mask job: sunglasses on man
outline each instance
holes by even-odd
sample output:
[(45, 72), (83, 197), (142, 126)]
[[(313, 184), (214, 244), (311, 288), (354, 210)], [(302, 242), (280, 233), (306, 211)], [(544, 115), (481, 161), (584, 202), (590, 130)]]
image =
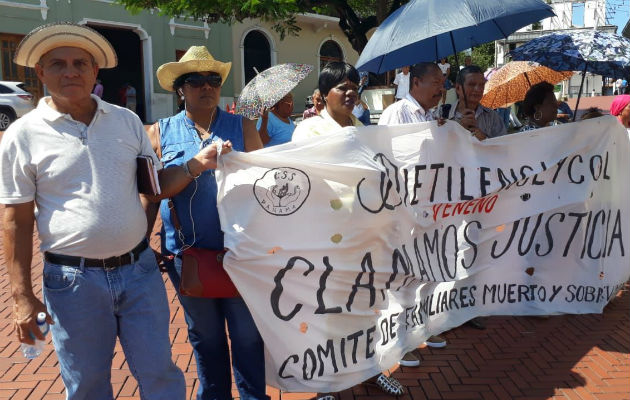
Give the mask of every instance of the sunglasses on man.
[(217, 75), (206, 75), (197, 74), (187, 77), (183, 82), (194, 88), (199, 88), (203, 87), (206, 83), (210, 86), (214, 88), (218, 88), (222, 85), (222, 80), (221, 76)]

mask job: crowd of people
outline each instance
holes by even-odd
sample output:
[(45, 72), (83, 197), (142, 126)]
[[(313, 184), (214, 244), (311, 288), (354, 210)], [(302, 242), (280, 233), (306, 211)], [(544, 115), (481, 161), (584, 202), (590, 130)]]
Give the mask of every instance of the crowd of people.
[[(458, 122), (480, 140), (529, 130), (545, 126), (573, 122), (574, 112), (567, 103), (567, 97), (560, 98), (551, 84), (545, 82), (531, 87), (524, 100), (512, 106), (495, 109), (484, 107), (481, 103), (487, 79), (481, 68), (472, 64), (471, 56), (466, 56), (456, 75), (451, 75), (451, 65), (445, 57), (436, 63), (424, 62), (409, 66), (403, 66), (392, 81), (395, 101), (377, 116), (379, 125), (421, 122), (442, 119), (450, 119)], [(296, 123), (292, 120), (293, 107), (283, 106), (284, 117), (279, 117), (278, 107), (287, 99), (282, 99), (268, 110), (264, 109), (261, 113), (257, 128), (265, 147), (280, 144), (303, 137), (303, 133), (299, 133), (294, 139), (293, 132), (303, 121), (316, 116), (325, 117), (330, 115), (330, 110), (323, 114), (327, 107), (319, 86), (308, 99), (306, 108), (302, 114), (301, 120)], [(352, 114), (363, 126), (372, 124), (370, 109), (360, 95), (367, 86), (367, 74), (360, 75)], [(601, 109), (595, 108), (584, 111), (580, 120), (604, 115)], [(456, 99), (452, 104), (446, 103), (447, 93), (451, 88), (455, 91)], [(420, 87), (414, 88), (413, 77), (417, 77)], [(348, 121), (339, 126), (357, 125)], [(299, 132), (314, 123), (309, 121)], [(453, 83), (450, 76), (455, 76)]]
[[(243, 298), (197, 298), (184, 295), (178, 290), (182, 272), (182, 250), (192, 247), (223, 250), (223, 239), (217, 207), (217, 186), (214, 174), (218, 151), (252, 151), (268, 146), (331, 134), (342, 127), (369, 125), (369, 109), (359, 98), (367, 80), (350, 64), (332, 61), (321, 70), (311, 108), (304, 111), (302, 123), (292, 121), (294, 102), (291, 92), (263, 111), (256, 122), (220, 108), (221, 88), (230, 71), (231, 63), (215, 60), (205, 46), (192, 46), (179, 61), (164, 64), (155, 72), (162, 88), (179, 96), (182, 106), (176, 114), (153, 124), (147, 132), (134, 112), (135, 89), (125, 86), (126, 108), (101, 101), (103, 86), (97, 79), (99, 68), (114, 68), (117, 56), (107, 40), (90, 28), (65, 22), (39, 27), (26, 36), (16, 51), (15, 63), (33, 68), (51, 96), (42, 98), (35, 110), (11, 125), (0, 144), (0, 202), (6, 205), (4, 216), (4, 252), (12, 287), (15, 324), (20, 342), (31, 344), (42, 336), (36, 324), (36, 314), (46, 312), (68, 399), (112, 399), (110, 372), (115, 341), (118, 336), (143, 399), (184, 399), (185, 391), (184, 375), (172, 361), (168, 330), (169, 312), (164, 285), (156, 257), (148, 242), (159, 210), (162, 222), (160, 257), (184, 309), (189, 338), (197, 364), (198, 399), (231, 399), (231, 366), (241, 399), (265, 399), (264, 344)], [(450, 119), (459, 123), (479, 141), (508, 134), (501, 116), (480, 104), (486, 82), (482, 70), (469, 62), (459, 72), (454, 86), (458, 99), (453, 105), (444, 104), (450, 66), (444, 58), (440, 63), (423, 62), (403, 68), (396, 78), (396, 102), (383, 111), (378, 124), (391, 125)], [(522, 131), (545, 127), (556, 121), (558, 105), (551, 84), (543, 83), (531, 87), (522, 105), (527, 121)], [(139, 195), (136, 185), (136, 156), (149, 155), (160, 168), (161, 195)], [(45, 304), (34, 294), (31, 282), (32, 232), (36, 222), (44, 256), (43, 291)], [(402, 395), (405, 388), (394, 378), (381, 373), (367, 381), (393, 396)], [(630, 95), (620, 95), (610, 110), (626, 128), (630, 127)], [(408, 352), (400, 361), (401, 366), (420, 365), (417, 355)], [(445, 347), (445, 339), (434, 335), (425, 342), (430, 347)], [(62, 34), (73, 38), (59, 44), (53, 37)], [(590, 110), (584, 118), (598, 117), (599, 110)], [(473, 325), (483, 330), (483, 321), (476, 320)], [(334, 394), (322, 394), (321, 399), (334, 399)]]

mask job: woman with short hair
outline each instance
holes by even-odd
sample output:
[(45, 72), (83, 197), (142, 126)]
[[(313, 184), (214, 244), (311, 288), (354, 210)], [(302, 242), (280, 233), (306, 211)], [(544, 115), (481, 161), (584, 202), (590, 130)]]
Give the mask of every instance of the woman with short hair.
[(518, 131), (521, 132), (548, 126), (555, 121), (557, 116), (558, 106), (554, 91), (554, 86), (547, 82), (541, 82), (530, 87), (526, 95), (521, 107), (522, 114), (527, 118), (527, 123)]
[(353, 66), (344, 62), (333, 62), (326, 65), (319, 75), (319, 89), (325, 105), (320, 114), (303, 121), (295, 129), (292, 140), (296, 141), (331, 133), (347, 126), (364, 126), (352, 113), (358, 100), (359, 73)]
[(303, 120), (319, 115), (324, 106), (323, 100), (319, 89), (315, 89), (311, 97), (312, 107), (306, 109), (303, 113)]
[[(344, 62), (333, 62), (326, 65), (319, 75), (319, 89), (323, 97), (325, 106), (320, 114), (300, 123), (294, 132), (293, 141), (327, 135), (339, 130), (343, 127), (354, 126), (360, 127), (364, 125), (351, 113), (358, 101), (358, 87), (360, 79), (358, 71), (351, 65)], [(380, 373), (366, 382), (370, 384), (375, 385), (388, 394), (398, 396), (404, 393), (402, 385), (394, 378)], [(317, 400), (336, 400), (332, 394), (323, 394)]]

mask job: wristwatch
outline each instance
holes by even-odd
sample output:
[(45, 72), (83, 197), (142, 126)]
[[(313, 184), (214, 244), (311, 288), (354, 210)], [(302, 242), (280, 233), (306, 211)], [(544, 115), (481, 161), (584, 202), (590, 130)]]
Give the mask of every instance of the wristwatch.
[(187, 160), (182, 166), (187, 177), (191, 178), (192, 179), (197, 179), (201, 174), (201, 173), (197, 175), (196, 176), (191, 173), (189, 169), (188, 162), (191, 160)]

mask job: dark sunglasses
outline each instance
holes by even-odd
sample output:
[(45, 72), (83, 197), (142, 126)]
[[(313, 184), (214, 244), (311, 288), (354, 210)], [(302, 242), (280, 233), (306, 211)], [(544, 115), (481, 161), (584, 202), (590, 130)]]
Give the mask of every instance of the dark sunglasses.
[(222, 85), (222, 80), (221, 76), (217, 75), (191, 75), (184, 80), (184, 82), (194, 88), (199, 88), (203, 87), (206, 83), (214, 88), (218, 88)]

